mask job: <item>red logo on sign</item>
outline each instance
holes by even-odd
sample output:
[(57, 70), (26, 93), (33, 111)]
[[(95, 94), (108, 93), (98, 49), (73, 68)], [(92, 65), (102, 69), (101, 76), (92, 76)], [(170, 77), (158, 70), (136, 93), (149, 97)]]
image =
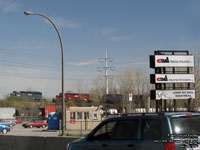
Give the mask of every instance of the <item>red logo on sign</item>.
[(167, 56), (166, 59), (157, 59), (157, 63), (169, 63), (169, 58)]
[(161, 81), (160, 78), (157, 78), (157, 81)]
[(157, 60), (158, 63), (162, 63), (162, 60), (160, 59)]

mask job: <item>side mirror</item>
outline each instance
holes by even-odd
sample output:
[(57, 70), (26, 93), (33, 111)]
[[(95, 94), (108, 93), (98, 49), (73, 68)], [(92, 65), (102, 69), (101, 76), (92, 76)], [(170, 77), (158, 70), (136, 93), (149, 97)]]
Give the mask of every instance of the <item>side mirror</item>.
[(87, 141), (88, 135), (88, 134), (87, 133), (84, 137)]
[(90, 134), (86, 134), (84, 138), (85, 138), (85, 140), (91, 141), (92, 139), (91, 135)]

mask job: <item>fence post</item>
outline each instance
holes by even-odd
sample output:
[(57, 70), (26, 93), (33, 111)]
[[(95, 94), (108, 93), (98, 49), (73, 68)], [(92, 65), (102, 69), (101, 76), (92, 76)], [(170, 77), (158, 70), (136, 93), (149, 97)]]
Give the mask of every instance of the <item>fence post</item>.
[(82, 120), (80, 121), (81, 125), (81, 136), (83, 134), (82, 131)]
[(59, 118), (59, 135), (61, 135), (61, 120)]

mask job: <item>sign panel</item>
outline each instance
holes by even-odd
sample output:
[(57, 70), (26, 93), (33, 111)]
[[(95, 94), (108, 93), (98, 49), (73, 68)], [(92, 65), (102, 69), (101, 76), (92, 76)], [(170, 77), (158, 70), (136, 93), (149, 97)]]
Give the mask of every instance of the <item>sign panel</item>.
[(133, 94), (131, 92), (129, 95), (129, 101), (132, 101), (133, 99)]
[(158, 83), (193, 83), (195, 82), (194, 75), (195, 74), (155, 74), (155, 82)]
[(156, 90), (156, 100), (165, 99), (163, 100), (178, 99), (191, 99), (189, 98), (194, 99), (195, 97), (195, 90)]
[(194, 65), (194, 56), (192, 55), (155, 55), (155, 67), (193, 67)]

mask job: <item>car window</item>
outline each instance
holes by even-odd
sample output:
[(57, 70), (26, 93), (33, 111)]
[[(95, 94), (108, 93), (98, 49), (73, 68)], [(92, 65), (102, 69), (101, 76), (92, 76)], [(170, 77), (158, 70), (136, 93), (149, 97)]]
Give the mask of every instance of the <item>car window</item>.
[(161, 121), (158, 119), (146, 119), (142, 120), (142, 139), (157, 140), (162, 138), (162, 128)]
[(112, 139), (117, 139), (121, 140), (130, 139), (137, 139), (138, 127), (138, 119), (134, 119), (130, 120), (122, 120), (117, 122), (114, 128), (112, 136)]
[(133, 139), (137, 139), (138, 127), (138, 119), (134, 119), (130, 120), (121, 120), (108, 122), (105, 124), (94, 134), (93, 139), (107, 139), (118, 140)]
[(200, 116), (183, 116), (181, 117), (174, 117), (170, 119), (171, 121), (172, 129), (174, 134), (200, 134), (200, 125), (199, 127), (200, 121)]
[(111, 138), (114, 127), (116, 123), (116, 121), (113, 121), (105, 123), (102, 127), (99, 128), (93, 136), (94, 141), (95, 140), (108, 139), (110, 139)]

